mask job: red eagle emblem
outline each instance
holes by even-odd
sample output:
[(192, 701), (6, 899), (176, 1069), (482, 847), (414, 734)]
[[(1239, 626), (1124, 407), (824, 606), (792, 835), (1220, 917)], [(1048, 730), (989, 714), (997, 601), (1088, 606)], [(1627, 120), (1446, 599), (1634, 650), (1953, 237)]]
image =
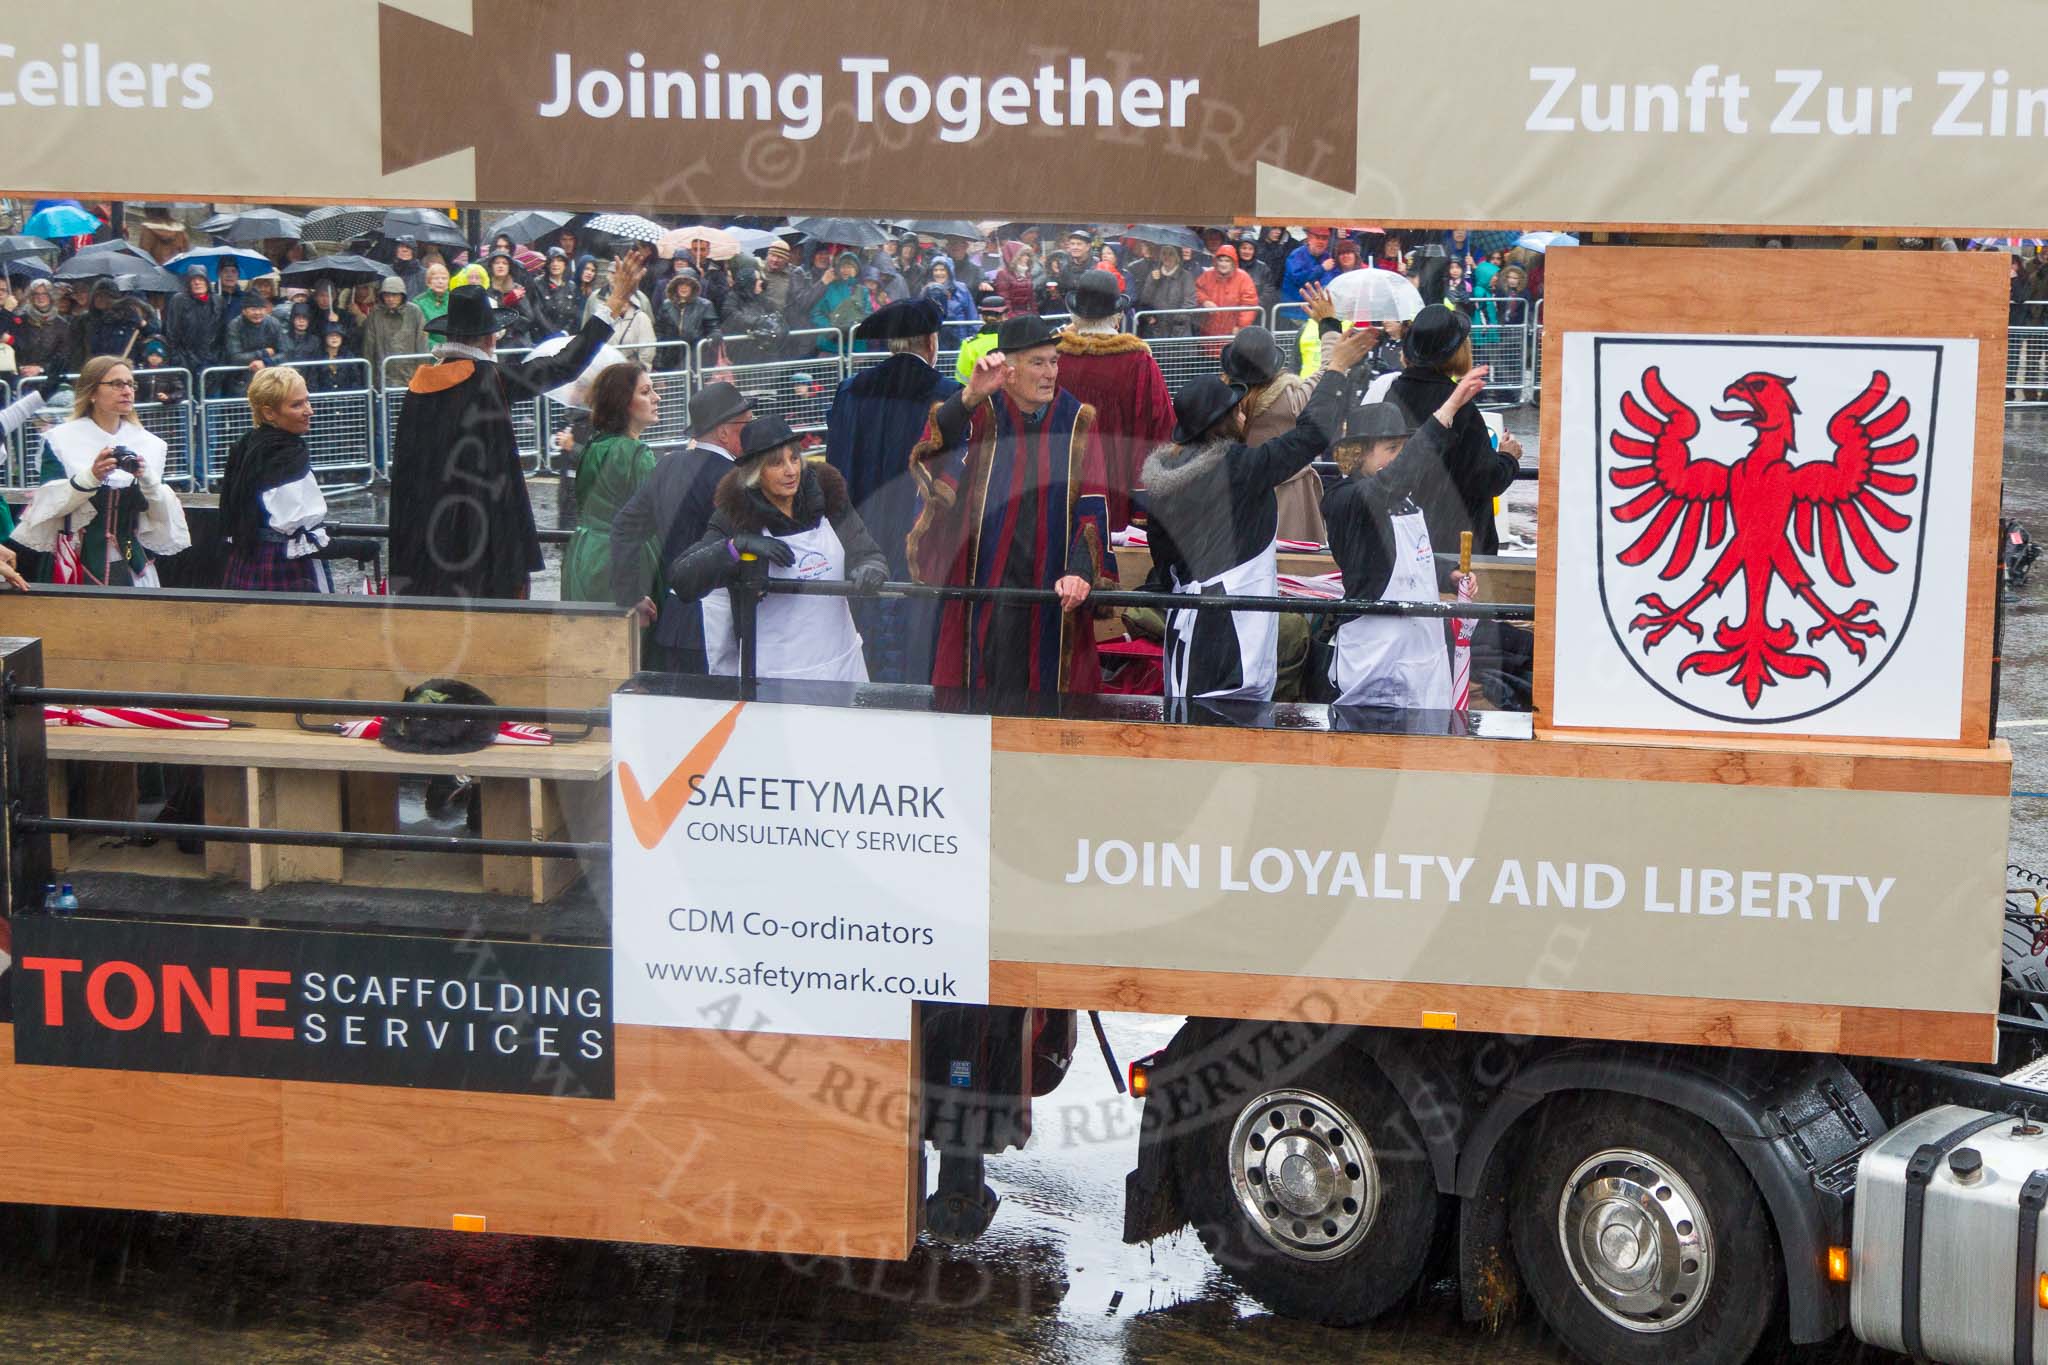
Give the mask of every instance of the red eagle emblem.
[(1795, 379), (1754, 371), (1728, 385), (1713, 418), (1748, 427), (1755, 433), (1746, 453), (1731, 463), (1693, 457), (1689, 447), (1702, 428), (1696, 411), (1671, 394), (1654, 364), (1641, 374), (1642, 401), (1629, 391), (1620, 400), (1626, 428), (1611, 431), (1609, 481), (1626, 499), (1610, 509), (1616, 521), (1642, 529), (1616, 558), (1633, 569), (1669, 550), (1658, 579), (1668, 582), (1683, 577), (1702, 553), (1714, 556), (1697, 590), (1673, 607), (1656, 592), (1640, 595), (1628, 632), (1646, 655), (1677, 630), (1704, 644), (1705, 631), (1696, 614), (1742, 579), (1742, 600), (1713, 625), (1713, 646), (1694, 649), (1679, 662), (1677, 675), (1725, 676), (1754, 712), (1765, 690), (1783, 679), (1832, 678), (1824, 660), (1802, 648), (1792, 620), (1770, 620), (1771, 595), (1779, 585), (1816, 618), (1803, 639), (1808, 649), (1833, 636), (1862, 664), (1869, 644), (1887, 633), (1874, 602), (1860, 595), (1839, 611), (1821, 593), (1814, 566), (1840, 588), (1854, 590), (1862, 572), (1889, 575), (1899, 568), (1872, 531), (1905, 532), (1914, 518), (1890, 500), (1914, 492), (1919, 476), (1892, 468), (1913, 461), (1921, 446), (1914, 434), (1893, 439), (1913, 414), (1906, 397), (1892, 398), (1892, 379), (1882, 368), (1826, 425), (1833, 458), (1797, 462)]

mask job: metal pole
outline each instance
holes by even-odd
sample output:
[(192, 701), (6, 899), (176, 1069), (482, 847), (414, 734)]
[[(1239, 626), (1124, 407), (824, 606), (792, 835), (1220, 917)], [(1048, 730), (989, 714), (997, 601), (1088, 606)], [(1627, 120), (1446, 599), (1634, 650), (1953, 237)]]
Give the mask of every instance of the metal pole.
[(757, 696), (757, 630), (760, 587), (750, 575), (744, 572), (730, 585), (729, 594), (732, 606), (734, 628), (738, 638), (739, 658), (739, 674), (742, 699), (751, 700)]
[(478, 838), (469, 836), (416, 835), (258, 828), (235, 826), (80, 818), (17, 814), (11, 823), (17, 833), (120, 836), (140, 835), (228, 843), (374, 850), (392, 852), (463, 853), (502, 856), (555, 858), (604, 857), (610, 853), (609, 843)]

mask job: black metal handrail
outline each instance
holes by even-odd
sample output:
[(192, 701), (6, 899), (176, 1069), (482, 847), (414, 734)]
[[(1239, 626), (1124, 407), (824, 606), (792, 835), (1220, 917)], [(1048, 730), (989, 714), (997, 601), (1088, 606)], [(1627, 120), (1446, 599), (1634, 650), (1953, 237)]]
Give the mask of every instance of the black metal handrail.
[(609, 855), (609, 843), (600, 842), (500, 839), (475, 836), (397, 834), (269, 828), (45, 816), (18, 813), (13, 816), (13, 828), (20, 833), (77, 836), (99, 835), (121, 837), (138, 835), (209, 842), (370, 850), (388, 852), (463, 853), (519, 857), (568, 858)]
[[(1313, 615), (1356, 615), (1516, 621), (1533, 621), (1535, 608), (1525, 604), (1468, 602), (1417, 602), (1383, 599), (1337, 599), (1214, 595), (1099, 589), (1091, 591), (1087, 605), (1154, 607), (1164, 610), (1184, 609), (1299, 613)], [(768, 593), (849, 597), (877, 596), (919, 599), (1053, 604), (1059, 597), (1053, 589), (885, 583), (876, 594), (865, 594), (846, 581), (818, 582), (770, 578), (754, 580), (754, 586)]]

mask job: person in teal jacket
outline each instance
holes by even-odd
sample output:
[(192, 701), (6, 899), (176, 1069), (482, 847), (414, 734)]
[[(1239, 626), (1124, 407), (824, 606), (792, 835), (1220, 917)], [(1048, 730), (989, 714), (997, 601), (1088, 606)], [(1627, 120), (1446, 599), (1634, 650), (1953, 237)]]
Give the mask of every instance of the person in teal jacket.
[[(813, 328), (845, 330), (857, 325), (872, 311), (869, 291), (861, 276), (861, 259), (855, 251), (841, 251), (834, 259), (834, 277), (827, 285), (812, 310), (810, 324)], [(817, 349), (825, 354), (836, 354), (840, 348), (839, 340), (827, 335), (819, 339)]]
[[(642, 365), (627, 362), (605, 368), (591, 386), (592, 438), (575, 473), (575, 497), (578, 519), (564, 553), (560, 593), (563, 601), (611, 601), (612, 525), (615, 514), (651, 475), (659, 456), (639, 438), (659, 419), (660, 396)], [(646, 581), (654, 581), (660, 546), (651, 539), (640, 547)]]

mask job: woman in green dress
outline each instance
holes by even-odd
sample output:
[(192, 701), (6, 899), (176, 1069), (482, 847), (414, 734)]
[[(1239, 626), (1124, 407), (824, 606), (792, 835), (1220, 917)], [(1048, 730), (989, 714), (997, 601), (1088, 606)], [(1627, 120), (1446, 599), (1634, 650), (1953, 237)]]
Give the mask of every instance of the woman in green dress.
[[(612, 365), (599, 374), (591, 386), (591, 424), (593, 436), (577, 467), (574, 487), (578, 517), (564, 556), (561, 595), (563, 601), (611, 601), (611, 523), (617, 511), (645, 481), (655, 466), (658, 454), (638, 438), (659, 419), (660, 396), (644, 367), (633, 362)], [(645, 561), (643, 581), (655, 582), (659, 545), (651, 539), (640, 548)]]

